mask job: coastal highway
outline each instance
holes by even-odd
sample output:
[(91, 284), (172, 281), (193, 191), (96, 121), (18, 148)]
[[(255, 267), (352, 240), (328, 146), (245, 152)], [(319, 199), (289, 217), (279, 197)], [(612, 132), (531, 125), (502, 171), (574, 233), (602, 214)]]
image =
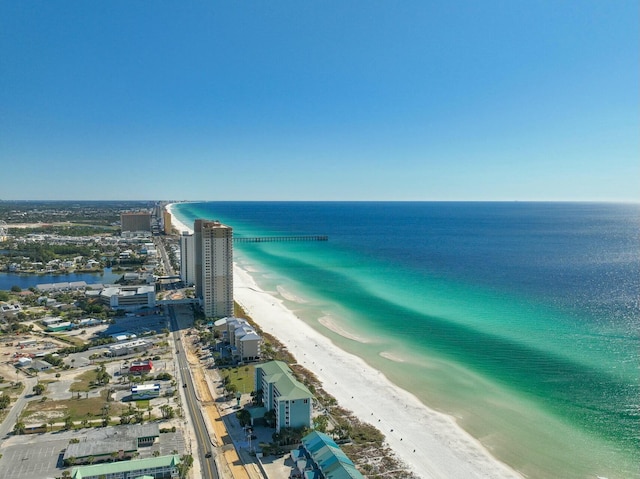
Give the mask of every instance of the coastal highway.
[[(178, 387), (182, 389), (190, 416), (192, 420), (194, 432), (196, 437), (196, 449), (191, 451), (194, 456), (197, 452), (200, 465), (200, 478), (205, 479), (220, 479), (215, 462), (216, 450), (213, 446), (206, 427), (202, 411), (198, 404), (188, 362), (181, 343), (181, 335), (175, 309), (186, 306), (168, 306), (168, 311), (171, 323), (171, 329), (177, 356), (179, 377), (177, 377)], [(162, 239), (155, 241), (157, 249), (161, 254), (167, 275), (173, 273)]]
[(192, 454), (198, 454), (200, 465), (201, 473), (200, 477), (204, 479), (218, 479), (219, 475), (216, 466), (215, 460), (216, 450), (213, 446), (205, 424), (201, 409), (198, 405), (193, 382), (189, 370), (189, 366), (182, 346), (177, 322), (174, 307), (172, 306), (168, 308), (173, 332), (172, 335), (176, 349), (179, 375), (177, 379), (179, 386), (183, 391), (189, 413), (191, 417), (196, 438), (196, 447)]

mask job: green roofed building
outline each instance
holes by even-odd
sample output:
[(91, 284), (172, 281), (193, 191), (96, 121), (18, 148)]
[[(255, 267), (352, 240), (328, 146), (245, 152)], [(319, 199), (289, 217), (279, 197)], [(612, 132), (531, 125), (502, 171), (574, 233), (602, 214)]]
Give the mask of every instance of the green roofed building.
[(302, 469), (304, 479), (315, 479), (319, 478), (328, 479), (364, 479), (362, 475), (356, 468), (354, 464), (331, 438), (323, 433), (314, 431), (302, 438), (302, 444), (299, 450), (292, 451), (292, 457), (298, 466)]
[(264, 405), (267, 411), (275, 410), (276, 418), (276, 431), (279, 432), (283, 428), (311, 427), (312, 421), (312, 410), (313, 396), (306, 386), (297, 380), (287, 365), (281, 361), (271, 361), (255, 367), (255, 383), (256, 391), (261, 391)]
[(181, 463), (179, 455), (170, 455), (145, 459), (107, 463), (74, 468), (72, 474), (72, 479), (136, 479), (150, 477), (154, 479), (171, 479), (179, 477), (179, 472), (178, 465)]

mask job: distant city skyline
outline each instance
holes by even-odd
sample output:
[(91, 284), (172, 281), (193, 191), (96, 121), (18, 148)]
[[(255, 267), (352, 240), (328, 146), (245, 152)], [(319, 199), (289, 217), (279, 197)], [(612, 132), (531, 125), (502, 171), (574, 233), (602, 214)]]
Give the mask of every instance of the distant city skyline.
[(183, 200), (284, 200), (565, 201), (640, 201), (640, 64), (639, 5), (637, 1), (446, 1), (208, 2), (47, 2), (40, 0), (29, 2), (0, 2), (0, 200), (138, 200), (164, 198)]

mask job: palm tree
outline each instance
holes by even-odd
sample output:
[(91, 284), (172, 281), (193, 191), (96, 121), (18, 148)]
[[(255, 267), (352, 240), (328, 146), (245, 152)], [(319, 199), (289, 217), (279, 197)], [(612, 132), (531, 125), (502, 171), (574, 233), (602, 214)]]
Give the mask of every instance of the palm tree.
[(66, 416), (64, 420), (64, 426), (65, 430), (68, 430), (73, 428), (74, 424), (72, 420), (71, 416)]
[(160, 409), (162, 413), (163, 418), (166, 419), (170, 419), (174, 417), (174, 411), (172, 407), (167, 404), (161, 406)]
[(243, 427), (250, 424), (251, 420), (251, 416), (250, 412), (246, 409), (242, 409), (236, 412), (236, 416), (240, 422), (240, 426)]
[(275, 410), (268, 410), (264, 415), (264, 419), (266, 423), (269, 427), (275, 427), (276, 419), (276, 414)]
[(15, 435), (20, 435), (24, 434), (26, 427), (24, 422), (20, 421), (19, 421), (15, 423), (13, 431)]
[(226, 386), (226, 389), (229, 395), (234, 395), (238, 390), (238, 388), (236, 384), (232, 383)]
[(261, 406), (263, 403), (263, 392), (262, 390), (258, 390), (251, 394), (255, 396), (254, 397), (253, 401), (255, 405)]

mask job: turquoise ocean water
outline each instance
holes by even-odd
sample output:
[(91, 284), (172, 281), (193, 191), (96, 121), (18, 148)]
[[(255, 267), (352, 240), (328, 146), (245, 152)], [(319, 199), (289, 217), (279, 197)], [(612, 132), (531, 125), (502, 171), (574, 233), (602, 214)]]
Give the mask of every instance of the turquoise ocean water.
[(235, 243), (235, 258), (263, 288), (283, 300), (298, 316), (344, 349), (358, 355), (399, 386), (413, 393), (430, 407), (447, 413), (501, 460), (531, 478), (640, 478), (640, 386), (639, 382), (640, 312), (640, 205), (572, 203), (386, 203), (212, 202), (177, 204), (173, 212), (187, 225), (197, 218), (217, 219), (233, 227), (235, 236), (329, 235), (329, 242), (271, 243)]

